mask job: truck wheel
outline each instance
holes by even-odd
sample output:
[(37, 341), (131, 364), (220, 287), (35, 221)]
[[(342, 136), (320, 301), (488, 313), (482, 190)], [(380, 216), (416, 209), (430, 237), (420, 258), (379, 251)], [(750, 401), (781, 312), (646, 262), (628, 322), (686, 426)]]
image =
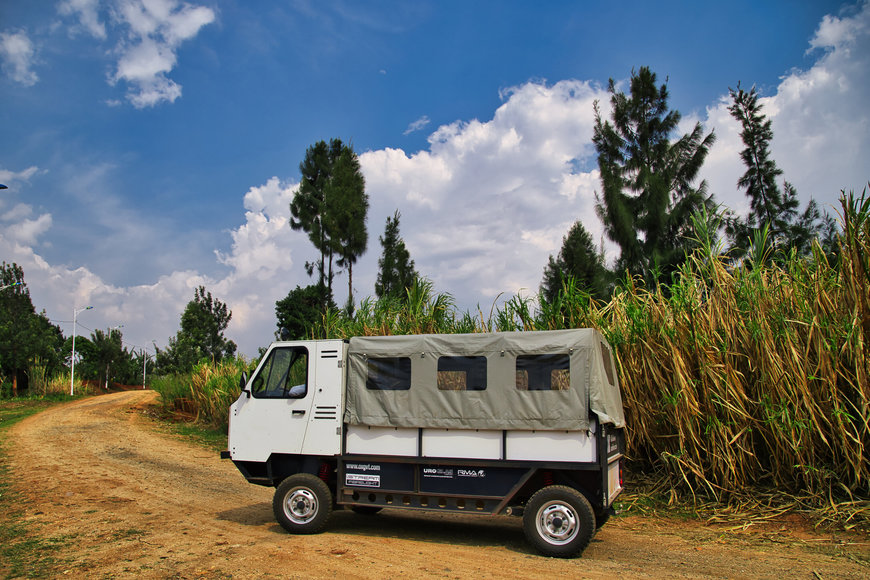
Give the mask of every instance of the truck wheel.
[(609, 520), (613, 512), (613, 508), (609, 508), (601, 512), (596, 514), (595, 520), (596, 520), (595, 526), (596, 528), (596, 532)]
[(523, 522), (524, 532), (530, 543), (544, 555), (567, 558), (579, 555), (587, 546), (595, 531), (595, 514), (588, 500), (577, 490), (566, 486), (554, 485), (539, 490), (531, 498), (524, 509)]
[(273, 510), (277, 520), (285, 530), (291, 533), (302, 534), (310, 534), (317, 533), (323, 530), (332, 511), (332, 495), (327, 485), (320, 479), (312, 474), (300, 473), (291, 476), (283, 480), (276, 490), (273, 500)]

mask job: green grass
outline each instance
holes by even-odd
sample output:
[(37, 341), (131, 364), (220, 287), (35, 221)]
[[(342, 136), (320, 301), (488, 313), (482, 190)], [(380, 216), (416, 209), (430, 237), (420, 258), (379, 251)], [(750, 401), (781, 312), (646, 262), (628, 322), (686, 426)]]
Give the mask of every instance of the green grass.
[(0, 401), (0, 577), (7, 578), (30, 577), (46, 577), (59, 563), (55, 555), (58, 545), (66, 541), (64, 538), (55, 538), (44, 537), (34, 525), (24, 520), (23, 500), (21, 496), (11, 485), (12, 474), (7, 455), (7, 431), (16, 423), (64, 399), (64, 397), (52, 397), (48, 399), (18, 399), (7, 401)]
[(188, 419), (181, 420), (178, 415), (165, 406), (152, 408), (149, 413), (150, 417), (155, 421), (155, 425), (163, 431), (181, 437), (186, 441), (207, 449), (221, 451), (227, 449), (227, 434), (225, 426), (215, 427)]
[(219, 451), (227, 449), (227, 435), (222, 428), (215, 428), (205, 427), (199, 424), (187, 423), (169, 423), (173, 432), (181, 436), (187, 441), (208, 449)]

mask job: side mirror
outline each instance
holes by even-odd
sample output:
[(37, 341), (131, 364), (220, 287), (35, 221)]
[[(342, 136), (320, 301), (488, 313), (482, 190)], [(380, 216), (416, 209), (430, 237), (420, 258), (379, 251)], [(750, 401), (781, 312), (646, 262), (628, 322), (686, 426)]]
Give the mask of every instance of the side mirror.
[(244, 370), (241, 375), (240, 382), (240, 391), (246, 393), (247, 397), (250, 398), (251, 394), (250, 390), (247, 389), (247, 374)]

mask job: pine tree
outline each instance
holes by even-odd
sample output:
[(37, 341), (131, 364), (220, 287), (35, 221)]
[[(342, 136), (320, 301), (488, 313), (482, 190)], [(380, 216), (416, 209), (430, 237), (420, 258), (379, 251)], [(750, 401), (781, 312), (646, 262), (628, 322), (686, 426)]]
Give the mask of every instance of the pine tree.
[(417, 277), (413, 261), (399, 232), (400, 213), (397, 209), (392, 218), (387, 217), (384, 235), (379, 239), (383, 249), (382, 255), (378, 262), (379, 266), (379, 271), (375, 287), (376, 297), (381, 298), (388, 296), (403, 299), (407, 289), (412, 286)]
[(762, 108), (755, 86), (748, 93), (738, 84), (738, 90), (728, 89), (732, 102), (728, 109), (731, 114), (741, 125), (741, 138), (745, 146), (741, 153), (741, 159), (746, 167), (746, 172), (738, 181), (738, 187), (744, 189), (750, 200), (750, 211), (745, 219), (732, 216), (726, 220), (726, 231), (732, 243), (732, 255), (738, 257), (745, 254), (752, 242), (754, 231), (766, 226), (770, 242), (776, 250), (787, 253), (793, 249), (800, 254), (810, 253), (812, 240), (820, 236), (830, 237), (834, 222), (829, 216), (821, 214), (815, 201), (811, 199), (803, 213), (798, 213), (800, 204), (794, 187), (785, 180), (781, 191), (775, 180), (783, 174), (770, 155), (770, 143), (773, 138), (772, 122), (762, 112)]
[(738, 85), (738, 90), (728, 89), (733, 103), (727, 108), (731, 114), (742, 126), (741, 137), (746, 147), (741, 153), (741, 158), (748, 169), (738, 181), (738, 187), (745, 189), (750, 201), (751, 212), (748, 218), (748, 225), (753, 228), (767, 222), (772, 233), (781, 232), (785, 226), (782, 216), (786, 200), (775, 181), (782, 173), (770, 156), (769, 144), (773, 137), (772, 122), (761, 113), (761, 108), (755, 86), (747, 93)]
[(333, 175), (329, 188), (329, 197), (335, 201), (331, 204), (330, 219), (330, 228), (333, 232), (332, 237), (332, 248), (338, 257), (337, 265), (346, 269), (348, 273), (348, 290), (347, 309), (350, 313), (353, 308), (353, 265), (367, 250), (368, 233), (366, 224), (369, 205), (368, 196), (365, 192), (365, 181), (360, 168), (358, 157), (350, 147), (344, 147), (333, 169)]
[(629, 96), (617, 91), (613, 78), (609, 83), (612, 122), (602, 120), (598, 103), (595, 103), (595, 124), (593, 140), (598, 156), (602, 190), (601, 196), (596, 195), (596, 210), (604, 225), (606, 235), (620, 247), (621, 253), (617, 263), (617, 270), (643, 276), (649, 283), (675, 270), (684, 259), (692, 215), (705, 206), (712, 207), (712, 196), (707, 195), (705, 182), (692, 186), (715, 139), (714, 132), (705, 135), (700, 123), (689, 133), (672, 142), (671, 137), (677, 129), (681, 116), (679, 112), (668, 108), (668, 93), (666, 83), (656, 87), (656, 75), (645, 66), (636, 73), (632, 71)]
[(305, 231), (313, 245), (320, 253), (320, 260), (316, 263), (306, 263), (306, 269), (310, 276), (317, 267), (319, 284), (330, 289), (331, 294), (333, 253), (328, 226), (325, 222), (327, 218), (329, 200), (327, 191), (332, 175), (332, 168), (335, 161), (340, 155), (342, 144), (340, 140), (332, 139), (328, 145), (322, 140), (307, 149), (305, 157), (300, 166), (301, 180), (299, 188), (290, 205), (292, 217), (290, 223), (292, 229)]
[(331, 139), (328, 144), (322, 140), (307, 149), (305, 157), (300, 166), (301, 180), (299, 188), (290, 205), (292, 217), (290, 223), (292, 229), (306, 231), (311, 242), (320, 253), (320, 260), (315, 263), (306, 263), (306, 270), (311, 276), (316, 268), (318, 275), (318, 284), (328, 289), (323, 295), (332, 297), (333, 263), (337, 254), (339, 267), (347, 267), (349, 274), (349, 297), (352, 297), (352, 265), (365, 252), (367, 244), (367, 233), (365, 224), (368, 208), (368, 198), (364, 190), (364, 181), (356, 154), (339, 139)]
[(544, 278), (540, 290), (545, 300), (552, 303), (569, 278), (573, 278), (578, 287), (585, 290), (592, 296), (599, 299), (606, 298), (606, 269), (603, 263), (603, 256), (595, 250), (591, 236), (581, 222), (577, 220), (563, 239), (562, 247), (557, 257), (550, 256), (549, 261), (544, 271)]
[(194, 299), (188, 303), (181, 317), (180, 329), (174, 338), (170, 338), (167, 350), (158, 352), (158, 366), (169, 372), (186, 372), (203, 359), (218, 361), (234, 355), (237, 347), (234, 342), (225, 338), (224, 333), (232, 317), (232, 313), (223, 302), (212, 297), (211, 292), (207, 292), (204, 286), (199, 286), (195, 291)]

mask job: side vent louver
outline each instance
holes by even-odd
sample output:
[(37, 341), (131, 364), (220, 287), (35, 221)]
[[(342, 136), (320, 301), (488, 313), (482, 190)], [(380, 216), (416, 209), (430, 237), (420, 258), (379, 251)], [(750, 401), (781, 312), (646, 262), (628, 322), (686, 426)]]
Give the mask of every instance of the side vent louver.
[(337, 406), (316, 406), (314, 412), (314, 419), (336, 420), (338, 415)]
[(338, 358), (338, 351), (336, 350), (324, 350), (321, 354), (321, 358), (324, 359), (333, 359)]

